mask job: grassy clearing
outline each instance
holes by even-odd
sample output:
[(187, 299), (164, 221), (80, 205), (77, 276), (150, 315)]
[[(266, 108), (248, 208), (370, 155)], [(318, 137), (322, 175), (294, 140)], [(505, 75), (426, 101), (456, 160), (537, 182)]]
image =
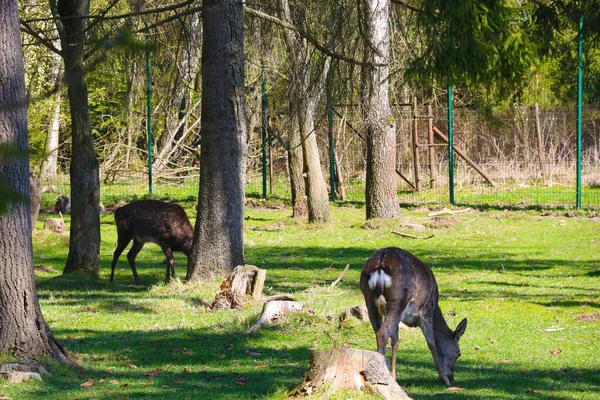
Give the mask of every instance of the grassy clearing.
[[(323, 227), (295, 223), (287, 209), (261, 207), (246, 209), (246, 262), (268, 269), (264, 295), (291, 293), (315, 312), (301, 312), (249, 335), (244, 333), (260, 316), (260, 304), (238, 311), (208, 313), (205, 304), (211, 302), (220, 281), (191, 286), (177, 282), (164, 287), (163, 256), (158, 246), (148, 244), (136, 259), (143, 286), (135, 286), (124, 254), (121, 258), (113, 285), (108, 280), (116, 236), (112, 214), (102, 214), (101, 278), (95, 279), (60, 275), (68, 252), (68, 236), (43, 232), (43, 214), (34, 237), (35, 265), (51, 267), (55, 272), (35, 271), (43, 313), (55, 336), (79, 361), (79, 367), (71, 368), (49, 361), (45, 364), (52, 375), (43, 382), (0, 387), (0, 394), (15, 399), (280, 399), (302, 379), (311, 350), (345, 345), (374, 350), (376, 340), (369, 324), (350, 319), (341, 325), (337, 317), (344, 308), (364, 303), (357, 284), (364, 259), (377, 248), (394, 245), (411, 251), (432, 266), (440, 288), (441, 306), (452, 328), (465, 316), (470, 322), (461, 342), (462, 356), (457, 362), (455, 383), (466, 391), (450, 393), (439, 383), (431, 356), (419, 330), (402, 330), (398, 361), (398, 381), (414, 399), (446, 398), (461, 399), (594, 399), (600, 391), (600, 284), (600, 221), (589, 216), (541, 215), (540, 211), (478, 211), (431, 220), (426, 208), (404, 209), (401, 221), (364, 221), (364, 209), (357, 206), (333, 206), (334, 223)], [(405, 221), (424, 223), (435, 236), (428, 240), (405, 239), (389, 232)], [(323, 399), (366, 399), (370, 396), (350, 393), (325, 393)], [(350, 271), (333, 290), (327, 288), (349, 262)], [(176, 274), (185, 276), (186, 257), (176, 255)], [(194, 215), (191, 204), (187, 204), (188, 214)]]

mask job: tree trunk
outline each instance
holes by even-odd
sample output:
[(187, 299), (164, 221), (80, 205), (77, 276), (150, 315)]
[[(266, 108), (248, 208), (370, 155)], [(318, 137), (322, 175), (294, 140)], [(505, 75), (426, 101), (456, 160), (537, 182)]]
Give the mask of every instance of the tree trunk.
[(361, 2), (363, 6), (361, 20), (364, 26), (364, 61), (370, 65), (363, 65), (362, 76), (362, 95), (363, 118), (365, 122), (367, 141), (366, 209), (366, 219), (377, 218), (391, 219), (400, 216), (400, 210), (397, 198), (396, 165), (396, 148), (395, 125), (393, 121), (388, 97), (389, 57), (390, 52), (388, 23), (389, 19), (389, 0), (366, 0)]
[(200, 13), (198, 12), (190, 15), (189, 32), (183, 32), (183, 49), (176, 79), (174, 85), (174, 100), (172, 103), (176, 110), (176, 116), (167, 114), (165, 123), (166, 128), (158, 143), (153, 169), (158, 173), (163, 169), (167, 167), (174, 152), (173, 148), (177, 143), (179, 138), (186, 133), (186, 125), (181, 123), (186, 114), (190, 112), (190, 94), (189, 88), (193, 87), (193, 81), (198, 69), (196, 60), (199, 59), (199, 43), (201, 43), (202, 27)]
[(135, 111), (135, 106), (136, 94), (140, 79), (139, 78), (139, 67), (135, 53), (133, 53), (130, 58), (131, 66), (131, 70), (128, 81), (127, 115), (127, 140), (126, 144), (124, 164), (123, 168), (126, 170), (130, 170), (131, 156), (134, 146), (134, 136), (138, 131), (139, 126), (141, 125), (139, 117)]
[(79, 272), (90, 275), (99, 275), (100, 230), (99, 209), (99, 167), (95, 152), (89, 116), (87, 89), (83, 64), (86, 20), (78, 17), (89, 14), (89, 0), (60, 0), (57, 9), (53, 9), (53, 14), (58, 12), (60, 19), (55, 20), (61, 40), (70, 108), (72, 136), (72, 150), (70, 171), (71, 187), (71, 219), (69, 253), (63, 273)]
[[(324, 90), (325, 80), (328, 62), (320, 63), (312, 57), (308, 42), (289, 30), (285, 30), (285, 40), (290, 58), (290, 78), (289, 99), (294, 116), (298, 120), (299, 136), (302, 149), (303, 169), (308, 210), (308, 222), (330, 222), (331, 217), (326, 183), (321, 166), (317, 143), (314, 120), (315, 110), (320, 97)], [(288, 0), (280, 0), (282, 19), (293, 24)], [(291, 133), (292, 137), (297, 133)], [(292, 139), (289, 146), (292, 147)], [(295, 197), (298, 199), (298, 192)]]
[[(29, 178), (28, 158), (20, 157), (16, 159), (4, 159), (0, 165), (0, 173), (10, 189), (24, 197), (23, 201), (9, 202), (6, 214), (0, 217), (0, 353), (28, 360), (36, 359), (44, 355), (49, 355), (62, 360), (66, 360), (63, 349), (54, 339), (41, 313), (35, 288), (31, 234), (31, 228)], [(20, 36), (17, 0), (3, 0), (0, 5), (0, 104), (0, 145), (13, 146), (15, 150), (26, 154), (28, 146), (27, 117), (27, 107), (23, 59)]]
[(314, 110), (316, 103), (308, 105), (300, 111), (300, 133), (302, 141), (304, 168), (304, 174), (308, 206), (308, 222), (322, 223), (329, 222), (331, 218), (327, 187), (321, 166), (314, 124)]
[(293, 390), (292, 395), (298, 396), (303, 395), (309, 396), (320, 390), (354, 390), (359, 392), (368, 391), (390, 400), (407, 400), (411, 399), (398, 384), (390, 373), (384, 356), (376, 352), (371, 351), (346, 348), (339, 349), (316, 351), (311, 353), (308, 369), (302, 382)]
[(304, 160), (297, 115), (293, 110), (293, 106), (290, 107), (291, 115), (291, 121), (289, 133), (288, 154), (289, 159), (290, 179), (293, 210), (293, 218), (304, 218), (308, 216), (308, 209), (306, 193), (306, 188), (303, 173)]
[[(49, 180), (50, 181), (56, 178), (58, 166), (58, 154), (60, 127), (62, 92), (63, 69), (60, 65), (62, 61), (59, 55), (52, 53), (52, 67), (51, 72), (54, 79), (54, 83), (56, 92), (54, 99), (54, 109), (49, 123), (45, 145), (44, 158), (41, 165), (39, 178), (40, 182), (44, 183)], [(60, 40), (55, 40), (55, 47), (60, 48)]]
[(230, 0), (224, 1), (208, 0), (203, 2), (203, 43), (211, 44), (202, 48), (202, 91), (203, 95), (201, 129), (200, 179), (199, 198), (193, 249), (188, 261), (187, 280), (207, 280), (230, 273), (236, 265), (244, 265), (243, 240), (246, 142), (246, 117), (245, 113), (243, 24), (244, 16), (242, 0)]

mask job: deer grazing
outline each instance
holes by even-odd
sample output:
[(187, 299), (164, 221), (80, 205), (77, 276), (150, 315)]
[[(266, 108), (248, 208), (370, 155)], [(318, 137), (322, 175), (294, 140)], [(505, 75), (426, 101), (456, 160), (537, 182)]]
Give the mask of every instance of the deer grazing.
[(136, 285), (141, 283), (136, 269), (135, 262), (136, 257), (146, 242), (152, 242), (158, 244), (162, 249), (166, 257), (166, 276), (165, 283), (170, 282), (170, 276), (175, 277), (173, 251), (181, 251), (189, 257), (193, 242), (194, 230), (184, 210), (181, 206), (156, 200), (139, 200), (118, 208), (115, 212), (115, 216), (118, 238), (118, 243), (114, 255), (111, 268), (110, 282), (113, 282), (115, 266), (121, 254), (133, 238), (133, 245), (128, 253), (127, 258), (133, 274)]
[(432, 271), (429, 266), (407, 251), (393, 247), (379, 249), (365, 262), (360, 279), (360, 287), (366, 302), (369, 318), (376, 335), (378, 352), (385, 356), (387, 341), (391, 338), (392, 350), (391, 373), (395, 378), (396, 366), (396, 358), (399, 339), (398, 331), (400, 322), (411, 327), (420, 326), (436, 365), (441, 382), (448, 387), (453, 379), (455, 362), (460, 355), (458, 341), (467, 328), (467, 319), (462, 319), (454, 332), (449, 328), (438, 305), (438, 287)]

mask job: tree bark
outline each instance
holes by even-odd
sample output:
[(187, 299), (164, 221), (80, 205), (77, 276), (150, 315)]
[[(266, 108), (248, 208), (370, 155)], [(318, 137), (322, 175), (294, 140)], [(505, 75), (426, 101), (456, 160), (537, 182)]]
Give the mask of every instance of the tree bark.
[(190, 100), (190, 88), (193, 87), (194, 79), (198, 69), (199, 50), (202, 34), (202, 27), (200, 13), (198, 12), (190, 15), (189, 32), (183, 32), (183, 48), (178, 68), (177, 76), (174, 83), (173, 95), (173, 101), (171, 105), (177, 111), (172, 115), (166, 114), (165, 131), (160, 138), (153, 167), (157, 174), (163, 169), (167, 167), (174, 152), (174, 147), (182, 135), (186, 134), (186, 125), (181, 123), (186, 114), (190, 112), (191, 103)]
[[(15, 159), (3, 159), (0, 165), (0, 173), (10, 189), (23, 196), (24, 201), (8, 202), (7, 214), (0, 216), (0, 353), (7, 354), (20, 358), (30, 360), (36, 359), (44, 355), (49, 355), (62, 360), (66, 360), (63, 349), (54, 339), (41, 313), (35, 288), (31, 234), (31, 228), (29, 178), (29, 167), (27, 158), (19, 157)], [(15, 150), (26, 153), (28, 148), (27, 107), (23, 60), (18, 15), (18, 5), (16, 0), (0, 0), (0, 86), (0, 145), (14, 146)]]
[(364, 31), (364, 61), (369, 65), (363, 65), (362, 76), (362, 103), (367, 141), (366, 207), (366, 219), (378, 218), (389, 219), (397, 217), (401, 214), (397, 197), (397, 185), (395, 169), (396, 165), (396, 146), (395, 127), (388, 99), (390, 46), (389, 41), (389, 0), (362, 0), (361, 20)]
[[(329, 222), (331, 218), (328, 196), (327, 186), (321, 166), (317, 143), (314, 119), (315, 111), (320, 97), (324, 90), (325, 81), (328, 62), (320, 63), (311, 56), (311, 52), (307, 41), (301, 38), (293, 31), (285, 30), (285, 39), (290, 57), (290, 78), (289, 98), (298, 121), (299, 135), (302, 148), (303, 170), (308, 210), (308, 221), (318, 223)], [(282, 19), (291, 23), (292, 19), (288, 0), (280, 0)]]
[(72, 135), (72, 148), (70, 172), (71, 186), (71, 219), (69, 253), (63, 274), (76, 272), (92, 275), (99, 275), (100, 224), (99, 213), (99, 168), (90, 127), (87, 88), (83, 63), (86, 22), (85, 18), (77, 18), (89, 14), (89, 0), (59, 0), (56, 8), (51, 0), (51, 7), (54, 15), (61, 17), (55, 21), (60, 35), (70, 107)]
[(377, 352), (347, 348), (317, 351), (311, 353), (308, 369), (302, 382), (293, 390), (292, 395), (298, 396), (302, 395), (309, 396), (317, 391), (322, 390), (327, 386), (329, 390), (353, 390), (361, 392), (366, 390), (389, 400), (407, 400), (411, 399), (398, 384), (388, 370), (386, 358)]
[(202, 48), (202, 107), (199, 199), (193, 249), (188, 261), (187, 280), (207, 280), (230, 273), (236, 265), (244, 265), (243, 233), (244, 217), (245, 161), (247, 150), (244, 80), (244, 19), (243, 2), (239, 0), (205, 0), (203, 4), (203, 43), (211, 44)]
[[(51, 73), (53, 77), (56, 93), (54, 99), (54, 107), (48, 127), (44, 153), (44, 158), (41, 165), (39, 178), (40, 182), (44, 183), (48, 180), (52, 180), (56, 178), (58, 167), (58, 154), (60, 127), (61, 109), (62, 94), (63, 68), (60, 66), (62, 61), (59, 55), (52, 53), (52, 62)], [(55, 47), (60, 48), (60, 40), (55, 40)]]
[(290, 175), (291, 193), (293, 209), (293, 218), (306, 218), (308, 215), (308, 208), (305, 183), (303, 173), (304, 160), (297, 115), (293, 110), (293, 107), (290, 103), (291, 119), (289, 134), (288, 151)]

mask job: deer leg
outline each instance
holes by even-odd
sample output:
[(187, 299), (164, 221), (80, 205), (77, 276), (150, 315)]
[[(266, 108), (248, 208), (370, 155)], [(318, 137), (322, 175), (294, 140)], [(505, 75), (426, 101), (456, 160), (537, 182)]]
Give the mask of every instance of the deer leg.
[(429, 349), (432, 355), (437, 369), (440, 381), (446, 386), (450, 386), (451, 384), (448, 378), (444, 373), (443, 366), (438, 353), (434, 335), (433, 326), (431, 322), (426, 322), (421, 320), (420, 326), (426, 340)]
[(119, 234), (117, 248), (115, 249), (111, 267), (111, 273), (109, 281), (113, 282), (115, 267), (117, 263), (120, 256), (129, 243), (131, 239), (120, 235)]
[(392, 332), (391, 339), (392, 348), (391, 369), (391, 374), (394, 378), (395, 380), (396, 376), (396, 363), (397, 351), (399, 343), (399, 338), (398, 325), (396, 325), (396, 329)]
[(166, 257), (166, 273), (165, 284), (169, 283), (171, 275), (173, 278), (175, 277), (174, 264), (173, 252), (170, 248), (166, 246), (162, 248), (164, 253)]
[(399, 335), (398, 331), (399, 319), (393, 312), (387, 314), (383, 324), (377, 332), (378, 352), (385, 356), (387, 342), (391, 337), (392, 351), (392, 357), (390, 361), (390, 371), (395, 380), (396, 368), (396, 358), (399, 341)]
[(368, 312), (369, 319), (375, 333), (379, 330), (382, 325), (383, 319), (382, 315), (379, 312), (376, 301), (373, 297), (372, 292), (368, 293), (370, 294), (365, 295), (365, 300)]
[(144, 243), (134, 238), (132, 247), (131, 248), (127, 255), (128, 260), (134, 277), (135, 285), (139, 285), (141, 282), (136, 269), (135, 262), (136, 257), (143, 247)]

